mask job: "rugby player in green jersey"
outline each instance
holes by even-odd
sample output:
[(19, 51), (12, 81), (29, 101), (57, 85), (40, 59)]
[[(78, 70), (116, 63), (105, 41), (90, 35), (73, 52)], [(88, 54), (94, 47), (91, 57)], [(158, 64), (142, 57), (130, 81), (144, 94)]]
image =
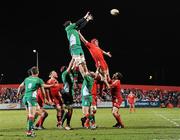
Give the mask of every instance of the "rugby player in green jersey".
[(69, 47), (70, 53), (72, 57), (75, 61), (75, 65), (79, 67), (80, 72), (82, 75), (82, 72), (86, 72), (88, 71), (87, 68), (84, 55), (84, 52), (82, 48), (80, 38), (78, 32), (78, 30), (82, 29), (90, 20), (93, 20), (93, 17), (92, 16), (88, 11), (87, 14), (81, 19), (74, 23), (73, 23), (70, 21), (66, 21), (64, 24), (65, 30), (67, 34), (67, 38), (69, 42)]
[(73, 106), (72, 108), (73, 102), (74, 87), (73, 84), (74, 82), (72, 72), (71, 74), (71, 69), (74, 63), (74, 59), (72, 58), (70, 62), (68, 67), (64, 66), (62, 66), (60, 72), (61, 70), (62, 75), (61, 76), (63, 84), (63, 90), (61, 92), (64, 105), (64, 113), (62, 119), (62, 124), (61, 124), (63, 128), (64, 121), (66, 120), (66, 126), (64, 127), (66, 130), (70, 130), (71, 128), (70, 124), (72, 116), (73, 110)]
[(84, 117), (86, 117), (86, 119), (84, 125), (87, 128), (95, 129), (96, 128), (94, 118), (93, 120), (93, 115), (91, 110), (92, 100), (93, 96), (92, 98), (92, 90), (94, 82), (94, 78), (96, 77), (96, 73), (92, 72), (86, 72), (88, 73), (83, 73), (83, 80), (84, 78), (82, 85), (81, 91), (82, 99), (82, 109)]
[[(25, 88), (25, 93), (23, 99), (23, 104), (24, 104), (26, 109), (28, 113), (27, 130), (26, 135), (30, 137), (34, 137), (35, 135), (34, 131), (33, 133), (34, 120), (36, 111), (37, 111), (38, 105), (36, 97), (38, 88), (42, 88), (41, 89), (43, 93), (44, 98), (44, 100), (46, 95), (45, 92), (44, 87), (48, 88), (53, 86), (55, 85), (50, 85), (44, 84), (44, 81), (40, 78), (38, 77), (39, 73), (39, 71), (37, 67), (32, 67), (30, 71), (31, 73), (31, 75), (26, 78), (25, 79), (19, 86), (18, 89), (17, 95), (19, 95), (22, 88)], [(49, 103), (46, 100), (45, 101), (45, 103)]]

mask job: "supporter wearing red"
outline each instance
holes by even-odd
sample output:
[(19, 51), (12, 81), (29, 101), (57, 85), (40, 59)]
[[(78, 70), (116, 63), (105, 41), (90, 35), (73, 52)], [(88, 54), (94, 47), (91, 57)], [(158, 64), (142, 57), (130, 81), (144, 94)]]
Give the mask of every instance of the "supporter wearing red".
[(122, 78), (122, 74), (118, 72), (114, 73), (116, 74), (113, 74), (112, 80), (110, 86), (110, 90), (112, 97), (112, 113), (117, 122), (113, 127), (122, 128), (124, 128), (124, 125), (122, 121), (119, 113), (119, 109), (121, 104), (123, 100), (122, 96), (121, 95), (121, 84), (120, 79)]
[(63, 102), (62, 104), (62, 99), (60, 91), (60, 87), (61, 88), (59, 83), (57, 79), (58, 77), (58, 75), (56, 71), (51, 71), (49, 75), (49, 79), (50, 78), (47, 82), (47, 84), (54, 84), (54, 86), (50, 88), (49, 92), (50, 98), (51, 96), (51, 101), (49, 102), (53, 102), (55, 109), (56, 107), (57, 113), (57, 127), (61, 127), (61, 120), (63, 115), (63, 111), (64, 112), (62, 108)]
[(135, 95), (131, 90), (129, 94), (127, 97), (127, 100), (130, 108), (129, 112), (130, 110), (130, 113), (135, 112), (135, 108), (136, 96)]

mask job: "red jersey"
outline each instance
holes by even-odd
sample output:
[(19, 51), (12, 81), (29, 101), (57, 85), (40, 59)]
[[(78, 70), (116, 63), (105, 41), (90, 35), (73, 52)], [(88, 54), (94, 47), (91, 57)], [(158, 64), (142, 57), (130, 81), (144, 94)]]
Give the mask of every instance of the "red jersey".
[(91, 92), (92, 92), (92, 105), (95, 106), (97, 105), (97, 81), (95, 79), (93, 85)]
[(40, 107), (43, 107), (44, 103), (44, 99), (43, 94), (40, 88), (37, 90), (37, 97), (36, 98), (38, 103)]
[(114, 107), (120, 108), (121, 102), (122, 104), (123, 99), (121, 95), (121, 87), (120, 80), (113, 80), (111, 86), (110, 85), (111, 89), (112, 101), (113, 108)]
[(121, 87), (120, 80), (114, 80), (113, 82), (112, 80), (111, 89), (112, 100), (118, 99), (122, 99), (121, 92)]
[(130, 93), (127, 98), (129, 104), (134, 104), (136, 96), (135, 95)]
[(61, 87), (57, 80), (55, 79), (50, 79), (46, 82), (49, 84), (56, 84), (54, 86), (50, 88), (50, 97), (52, 101), (53, 101), (56, 106), (59, 105), (61, 106), (62, 104), (62, 99), (59, 93)]
[(95, 79), (93, 85), (92, 90), (92, 94), (93, 96), (97, 96), (97, 81)]
[(98, 67), (98, 62), (100, 62), (100, 66), (101, 66), (103, 70), (107, 70), (107, 66), (108, 68), (106, 61), (104, 60), (103, 51), (98, 47), (94, 44), (89, 42), (88, 42), (84, 45), (87, 47), (91, 54), (96, 64), (96, 67)]
[(60, 85), (56, 79), (50, 79), (46, 82), (49, 84), (56, 84), (54, 86), (50, 88), (50, 94), (53, 96), (59, 94), (58, 92), (59, 92), (61, 87), (60, 86)]

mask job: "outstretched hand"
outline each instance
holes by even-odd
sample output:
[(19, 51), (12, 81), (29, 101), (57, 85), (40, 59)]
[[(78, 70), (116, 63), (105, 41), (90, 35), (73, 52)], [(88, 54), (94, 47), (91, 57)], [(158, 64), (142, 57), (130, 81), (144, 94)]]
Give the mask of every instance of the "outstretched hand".
[(89, 16), (90, 12), (88, 11), (84, 17), (85, 19)]
[(93, 17), (91, 13), (89, 16), (88, 14), (87, 20), (90, 21), (88, 20), (93, 20)]
[(110, 52), (107, 52), (107, 54), (109, 57), (113, 57), (112, 56)]
[(89, 10), (86, 15), (83, 17), (88, 21), (93, 20), (93, 18), (92, 14), (90, 14)]

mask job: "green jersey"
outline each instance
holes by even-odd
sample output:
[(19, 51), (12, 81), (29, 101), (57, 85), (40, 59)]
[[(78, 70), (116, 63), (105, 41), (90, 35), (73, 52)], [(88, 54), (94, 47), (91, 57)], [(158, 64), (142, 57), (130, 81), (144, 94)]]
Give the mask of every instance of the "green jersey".
[(41, 84), (44, 84), (43, 80), (41, 78), (37, 77), (30, 76), (28, 77), (24, 80), (25, 88), (25, 95), (23, 96), (27, 97), (31, 97), (36, 98), (37, 93), (37, 89), (43, 85)]
[(94, 80), (91, 76), (86, 76), (88, 75), (84, 76), (84, 80), (83, 81), (81, 90), (82, 96), (92, 95), (91, 92), (93, 86)]
[(69, 39), (70, 51), (71, 55), (78, 55), (81, 54), (79, 53), (84, 54), (83, 50), (82, 50), (80, 38), (77, 30), (75, 29), (77, 28), (76, 23), (72, 23), (74, 24), (71, 24), (65, 28), (67, 35), (68, 41)]
[(61, 79), (62, 77), (62, 81), (64, 85), (64, 91), (67, 93), (69, 93), (71, 89), (72, 93), (73, 93), (73, 78), (72, 74), (67, 72), (67, 70), (65, 70), (62, 74)]

